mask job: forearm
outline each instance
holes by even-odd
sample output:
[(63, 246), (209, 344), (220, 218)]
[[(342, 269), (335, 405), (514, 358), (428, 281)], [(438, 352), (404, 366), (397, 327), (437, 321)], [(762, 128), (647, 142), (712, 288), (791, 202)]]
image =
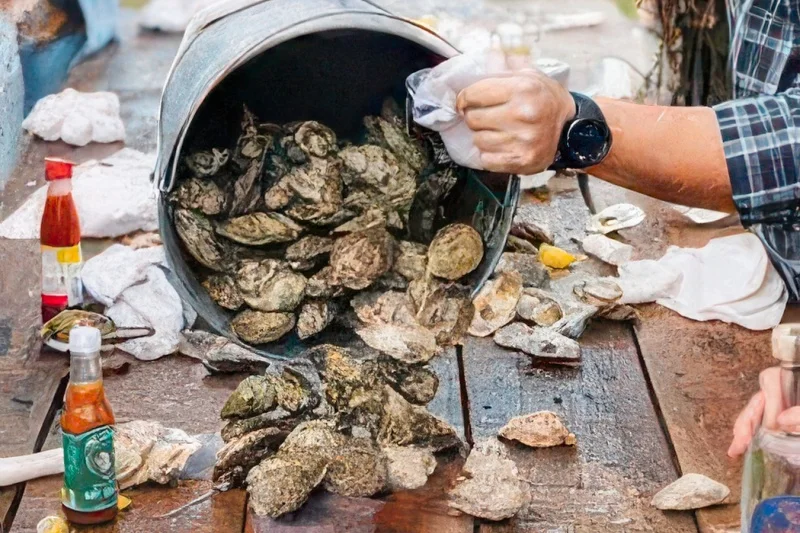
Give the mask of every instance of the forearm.
[(610, 182), (665, 201), (728, 212), (734, 211), (730, 181), (719, 127), (715, 113), (711, 108), (646, 106), (599, 97), (598, 102), (611, 129), (613, 138), (612, 150), (602, 164), (587, 170), (593, 175)]

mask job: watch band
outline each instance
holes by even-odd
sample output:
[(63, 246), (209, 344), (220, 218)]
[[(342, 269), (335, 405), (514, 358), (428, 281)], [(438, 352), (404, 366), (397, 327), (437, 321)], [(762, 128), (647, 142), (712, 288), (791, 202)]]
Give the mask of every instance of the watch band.
[[(590, 98), (579, 93), (571, 92), (576, 108), (575, 117), (564, 125), (554, 161), (550, 168), (554, 170), (568, 169), (580, 169), (599, 164), (607, 155), (610, 150), (611, 142), (611, 133), (608, 127), (604, 116), (599, 106)], [(591, 125), (598, 134), (602, 136), (600, 145), (597, 149), (597, 153), (583, 153), (573, 158), (574, 150), (570, 146), (570, 141), (575, 141), (571, 137), (576, 130), (586, 126), (587, 124)]]

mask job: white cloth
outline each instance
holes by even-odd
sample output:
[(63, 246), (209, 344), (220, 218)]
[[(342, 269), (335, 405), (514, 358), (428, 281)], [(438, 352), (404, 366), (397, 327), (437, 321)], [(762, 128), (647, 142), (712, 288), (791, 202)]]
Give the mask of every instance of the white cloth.
[(688, 318), (699, 321), (716, 320), (736, 324), (752, 330), (768, 330), (779, 324), (788, 300), (788, 292), (758, 238), (750, 232), (712, 240), (704, 247), (698, 249), (671, 247), (659, 261), (636, 261), (620, 266), (618, 282), (623, 291), (622, 301), (626, 303), (639, 303), (654, 301)]
[[(138, 230), (153, 231), (158, 229), (156, 196), (150, 178), (155, 162), (155, 154), (145, 154), (126, 147), (101, 161), (92, 160), (75, 167), (73, 181), (73, 196), (80, 220), (82, 236), (100, 238), (121, 236)], [(43, 186), (31, 195), (26, 202), (0, 224), (0, 237), (15, 239), (38, 239), (48, 186)]]
[(196, 317), (194, 311), (183, 303), (165, 275), (166, 262), (163, 247), (154, 247), (135, 250), (123, 245), (114, 245), (85, 263), (81, 276), (84, 286), (91, 296), (107, 306), (106, 315), (113, 320), (118, 327), (134, 328), (141, 327), (152, 328), (155, 332), (153, 336), (129, 340), (116, 345), (122, 350), (142, 360), (153, 360), (177, 351), (183, 329), (191, 326)]

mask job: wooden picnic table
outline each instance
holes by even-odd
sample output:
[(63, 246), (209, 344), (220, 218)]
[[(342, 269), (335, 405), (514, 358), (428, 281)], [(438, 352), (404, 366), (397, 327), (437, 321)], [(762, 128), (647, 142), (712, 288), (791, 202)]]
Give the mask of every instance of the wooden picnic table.
[[(529, 483), (533, 503), (512, 520), (494, 524), (453, 512), (447, 507), (446, 492), (461, 468), (458, 460), (441, 464), (425, 488), (376, 500), (347, 498), (321, 493), (291, 517), (274, 521), (250, 515), (243, 489), (220, 494), (169, 519), (155, 518), (209, 490), (211, 481), (184, 481), (176, 489), (146, 485), (126, 492), (134, 504), (112, 525), (87, 529), (98, 532), (134, 532), (187, 531), (271, 533), (296, 532), (431, 532), (435, 533), (566, 532), (592, 533), (642, 531), (665, 533), (737, 531), (741, 463), (725, 456), (734, 416), (757, 387), (758, 372), (770, 364), (769, 335), (715, 322), (695, 323), (656, 305), (639, 306), (640, 319), (633, 325), (597, 320), (582, 338), (583, 360), (579, 368), (533, 368), (527, 356), (497, 347), (490, 339), (471, 339), (433, 360), (442, 385), (430, 409), (456, 426), (469, 443), (490, 437), (513, 416), (546, 409), (559, 413), (577, 436), (578, 446), (538, 450), (510, 447), (523, 479)], [(57, 419), (68, 372), (67, 357), (41, 351), (37, 339), (39, 320), (39, 251), (37, 242), (0, 240), (0, 404), (0, 458), (58, 447)], [(119, 420), (150, 419), (197, 434), (219, 431), (218, 410), (242, 376), (209, 376), (199, 362), (176, 354), (148, 363), (128, 358), (124, 367), (106, 375), (107, 393)], [(130, 146), (147, 152), (155, 148), (154, 118), (162, 82), (178, 40), (163, 36), (144, 35), (127, 39), (74, 71), (68, 85), (84, 90), (109, 89), (119, 93)], [(635, 246), (639, 258), (659, 258), (668, 245), (699, 246), (714, 237), (741, 230), (732, 221), (697, 227), (666, 205), (593, 180), (592, 187), (598, 207), (625, 200), (643, 207), (649, 216), (641, 226), (620, 232), (623, 239)], [(0, 531), (31, 533), (42, 517), (59, 512), (60, 475), (0, 490)], [(28, 139), (19, 167), (3, 193), (0, 219), (12, 212), (29, 193), (28, 182), (42, 183), (42, 158), (47, 155), (67, 156), (78, 162), (111, 154), (122, 144), (79, 148)], [(649, 501), (659, 489), (687, 472), (701, 472), (730, 486), (730, 504), (700, 511), (665, 513), (652, 508)], [(572, 179), (553, 179), (547, 197), (527, 196), (524, 201), (550, 213), (554, 232), (570, 248), (569, 236), (578, 233), (589, 214)], [(609, 268), (590, 258), (573, 268), (599, 275), (610, 274)], [(88, 253), (96, 253), (109, 243), (87, 242)]]

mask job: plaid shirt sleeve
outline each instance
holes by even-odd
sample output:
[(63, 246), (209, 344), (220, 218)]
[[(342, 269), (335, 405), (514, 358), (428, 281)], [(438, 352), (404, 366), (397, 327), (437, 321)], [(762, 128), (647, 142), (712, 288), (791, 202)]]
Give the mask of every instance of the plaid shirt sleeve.
[(785, 93), (744, 98), (722, 103), (714, 107), (720, 127), (735, 204), (745, 226), (759, 223), (782, 222), (800, 222), (800, 89), (793, 88)]

